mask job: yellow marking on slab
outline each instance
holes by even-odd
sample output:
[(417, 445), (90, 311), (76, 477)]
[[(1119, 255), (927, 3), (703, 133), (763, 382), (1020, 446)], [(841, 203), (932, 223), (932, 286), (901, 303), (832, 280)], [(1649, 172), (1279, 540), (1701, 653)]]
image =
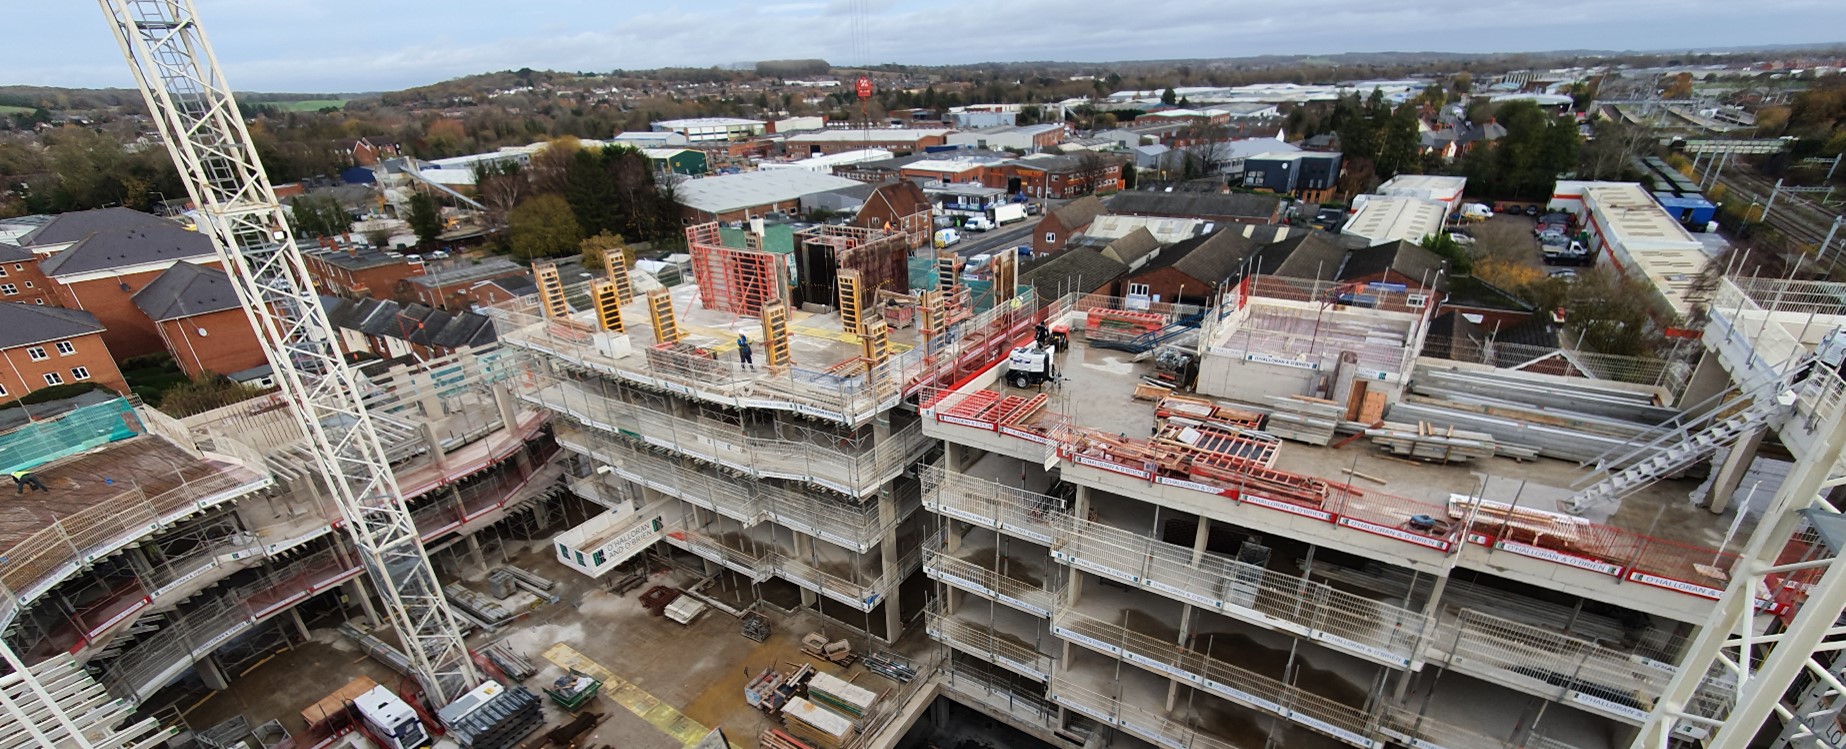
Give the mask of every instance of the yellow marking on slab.
[(685, 746), (695, 745), (709, 733), (710, 729), (683, 715), (674, 707), (653, 696), (633, 683), (623, 679), (568, 645), (559, 643), (546, 650), (542, 657), (564, 669), (574, 669), (603, 683), (602, 692), (612, 700)]

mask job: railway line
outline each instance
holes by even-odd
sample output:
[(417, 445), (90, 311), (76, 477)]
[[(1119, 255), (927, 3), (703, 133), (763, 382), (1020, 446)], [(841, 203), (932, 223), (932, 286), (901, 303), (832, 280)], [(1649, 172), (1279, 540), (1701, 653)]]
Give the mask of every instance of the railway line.
[[(1839, 212), (1818, 204), (1803, 195), (1784, 192), (1776, 197), (1774, 208), (1765, 222), (1809, 252), (1818, 250)], [(1774, 182), (1740, 168), (1720, 173), (1718, 181), (1726, 187), (1727, 193), (1726, 199), (1751, 201), (1766, 206), (1774, 189)], [(1846, 264), (1835, 260), (1839, 252), (1843, 237), (1835, 235), (1834, 248), (1829, 254), (1828, 263), (1836, 268)]]

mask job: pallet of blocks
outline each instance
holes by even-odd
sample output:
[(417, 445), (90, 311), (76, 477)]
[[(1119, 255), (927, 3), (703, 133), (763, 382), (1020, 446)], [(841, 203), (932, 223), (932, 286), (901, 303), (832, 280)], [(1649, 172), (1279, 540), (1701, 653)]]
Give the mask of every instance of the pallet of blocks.
[(879, 697), (876, 693), (829, 674), (816, 672), (807, 684), (808, 699), (857, 722), (866, 716)]
[(1498, 449), (1492, 434), (1459, 430), (1452, 427), (1436, 427), (1420, 421), (1415, 424), (1385, 421), (1382, 427), (1367, 429), (1365, 433), (1376, 444), (1385, 448), (1395, 455), (1443, 464), (1468, 462), (1493, 457)]
[(1281, 438), (1313, 445), (1325, 446), (1331, 443), (1338, 424), (1345, 414), (1343, 408), (1333, 401), (1303, 396), (1271, 397), (1275, 405), (1268, 417), (1264, 430)]
[(781, 713), (788, 733), (818, 749), (841, 749), (849, 743), (856, 732), (854, 725), (847, 717), (833, 712), (800, 697), (789, 698)]

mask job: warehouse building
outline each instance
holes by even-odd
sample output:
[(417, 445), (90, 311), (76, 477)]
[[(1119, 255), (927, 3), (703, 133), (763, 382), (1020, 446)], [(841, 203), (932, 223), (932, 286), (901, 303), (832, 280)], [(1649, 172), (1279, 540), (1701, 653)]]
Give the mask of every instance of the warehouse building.
[(1417, 197), (1377, 196), (1368, 195), (1355, 199), (1356, 211), (1341, 229), (1342, 234), (1359, 237), (1374, 245), (1403, 240), (1420, 243), (1425, 237), (1438, 235), (1442, 232), (1447, 213), (1447, 204)]
[(712, 221), (726, 222), (743, 220), (773, 212), (792, 214), (800, 211), (803, 198), (811, 195), (859, 187), (861, 183), (833, 175), (798, 169), (780, 169), (709, 177), (681, 182), (677, 188), (678, 198), (689, 220), (701, 222)]
[(1648, 285), (1655, 292), (1657, 302), (1680, 318), (1689, 317), (1697, 301), (1697, 281), (1709, 258), (1702, 245), (1638, 183), (1558, 181), (1548, 208), (1572, 212), (1577, 218), (1591, 240), (1590, 249), (1621, 272)]

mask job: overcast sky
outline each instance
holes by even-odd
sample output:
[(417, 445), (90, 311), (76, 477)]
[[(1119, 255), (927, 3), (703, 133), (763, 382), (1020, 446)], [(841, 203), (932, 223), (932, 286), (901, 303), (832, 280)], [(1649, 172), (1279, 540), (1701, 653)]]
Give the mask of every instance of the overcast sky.
[[(195, 0), (232, 85), (241, 90), (281, 92), (352, 92), (399, 89), (479, 72), (522, 68), (595, 71), (671, 66), (711, 66), (763, 59), (824, 58), (837, 65), (887, 62), (927, 64), (1025, 60), (1096, 61), (1378, 51), (1500, 52), (1563, 49), (1660, 49), (1846, 41), (1846, 2), (1835, 0), (1551, 0), (1547, 2), (1394, 3), (1371, 0), (1158, 0), (1136, 3), (1054, 0), (649, 0)], [(96, 4), (66, 0), (9, 1), (6, 64), (0, 67), (0, 84), (126, 87), (132, 83)]]

